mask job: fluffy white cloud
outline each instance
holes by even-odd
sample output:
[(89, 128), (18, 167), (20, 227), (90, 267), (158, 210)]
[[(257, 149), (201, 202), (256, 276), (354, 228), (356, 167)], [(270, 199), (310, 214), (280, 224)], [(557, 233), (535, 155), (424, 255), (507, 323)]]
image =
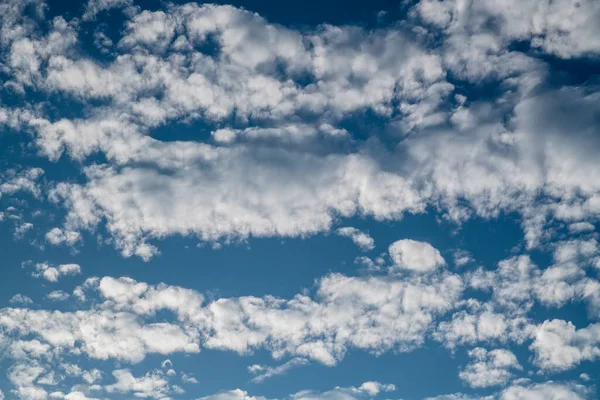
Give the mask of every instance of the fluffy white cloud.
[(438, 250), (428, 243), (407, 239), (403, 239), (395, 242), (389, 246), (389, 253), (394, 263), (398, 268), (421, 272), (425, 272), (434, 270), (445, 265), (445, 261)]
[[(7, 308), (0, 310), (0, 327), (21, 336), (33, 337), (59, 351), (83, 352), (93, 359), (115, 359), (139, 363), (148, 353), (169, 354), (175, 352), (199, 352), (200, 346), (246, 353), (258, 348), (266, 348), (277, 358), (289, 355), (310, 359), (329, 365), (336, 364), (349, 348), (360, 348), (377, 354), (389, 351), (408, 351), (422, 344), (436, 317), (452, 309), (462, 293), (463, 284), (455, 274), (441, 274), (406, 278), (388, 277), (348, 277), (337, 273), (321, 278), (313, 297), (301, 293), (290, 299), (279, 299), (271, 296), (257, 297), (221, 298), (205, 304), (202, 295), (192, 290), (164, 285), (153, 286), (127, 278), (92, 280), (81, 288), (86, 298), (100, 295), (103, 301), (92, 308), (69, 312)], [(158, 322), (153, 320), (159, 310), (170, 310), (176, 317), (175, 321)]]
[(496, 312), (487, 307), (477, 303), (470, 311), (463, 310), (453, 314), (451, 320), (441, 322), (432, 336), (449, 348), (453, 350), (459, 346), (472, 345), (478, 343), (506, 343), (510, 340), (519, 343), (521, 343), (530, 337), (533, 327), (530, 321), (524, 317), (517, 317), (501, 312)]
[(516, 357), (511, 351), (504, 349), (497, 349), (489, 351), (482, 348), (476, 348), (468, 352), (472, 360), (459, 374), (460, 379), (467, 383), (470, 387), (486, 387), (502, 385), (506, 384), (513, 376), (513, 371), (522, 369)]
[(351, 239), (362, 251), (366, 251), (371, 250), (375, 247), (375, 243), (373, 238), (367, 233), (363, 232), (356, 228), (350, 227), (344, 227), (337, 229), (336, 233), (341, 236), (347, 237)]
[[(595, 52), (592, 17), (598, 10), (590, 0), (566, 6), (580, 24), (563, 26), (565, 9), (552, 2), (538, 8), (530, 1), (515, 16), (511, 9), (486, 0), (478, 5), (428, 0), (420, 2), (413, 12), (429, 24), (426, 28), (446, 33), (442, 48), (427, 49), (428, 40), (410, 40), (398, 25), (369, 32), (359, 28), (324, 26), (312, 31), (300, 31), (272, 24), (253, 13), (230, 6), (185, 4), (151, 12), (130, 7), (124, 31), (116, 46), (119, 56), (103, 64), (77, 53), (77, 24), (60, 18), (52, 22), (48, 35), (7, 35), (13, 79), (9, 83), (73, 97), (87, 110), (80, 118), (52, 118), (23, 109), (4, 111), (7, 121), (33, 131), (40, 151), (53, 160), (65, 153), (83, 162), (97, 150), (107, 155), (108, 166), (89, 166), (85, 182), (57, 185), (51, 197), (69, 211), (62, 234), (49, 232), (50, 243), (78, 241), (73, 233), (105, 223), (123, 254), (149, 258), (159, 251), (148, 241), (175, 234), (199, 236), (202, 240), (243, 239), (249, 236), (302, 236), (329, 230), (337, 218), (357, 215), (398, 220), (405, 212), (422, 212), (431, 204), (457, 223), (474, 214), (493, 218), (501, 212), (520, 212), (528, 244), (535, 247), (550, 234), (543, 229), (554, 217), (575, 224), (600, 213), (596, 200), (600, 187), (590, 176), (598, 175), (596, 140), (597, 124), (593, 116), (599, 95), (574, 87), (546, 88), (547, 65), (533, 54), (508, 49), (511, 40), (531, 39), (532, 45), (563, 57)], [(364, 143), (355, 141), (352, 133), (339, 127), (342, 118), (367, 110), (375, 114), (400, 142), (392, 149), (380, 145), (377, 131)], [(149, 138), (153, 128), (184, 120), (219, 125), (206, 142), (165, 142)], [(447, 79), (447, 69), (457, 78), (492, 79), (507, 91), (494, 100), (471, 100)], [(129, 2), (90, 1), (86, 15)], [(198, 48), (209, 42), (217, 47), (216, 55), (202, 53)], [(228, 122), (234, 113), (240, 124), (234, 127)], [(13, 27), (20, 19), (12, 16), (7, 26)], [(584, 35), (584, 40), (572, 42), (572, 35)], [(91, 100), (103, 100), (99, 108)], [(309, 75), (311, 84), (301, 83)], [(172, 200), (166, 208), (163, 198)]]
[(169, 384), (162, 373), (156, 372), (151, 372), (141, 377), (135, 378), (130, 371), (125, 369), (115, 370), (112, 374), (116, 381), (115, 383), (105, 386), (104, 389), (109, 393), (129, 393), (135, 397), (161, 399), (166, 397), (170, 390)]
[(12, 195), (21, 191), (30, 193), (34, 196), (37, 197), (41, 195), (41, 189), (39, 181), (45, 173), (41, 168), (30, 168), (23, 171), (18, 171), (13, 170), (3, 171), (0, 175), (0, 198), (2, 194)]
[(425, 400), (547, 400), (582, 400), (590, 398), (591, 391), (587, 388), (583, 386), (567, 382), (555, 382), (550, 381), (541, 383), (531, 383), (527, 384), (521, 383), (515, 383), (501, 392), (488, 396), (479, 396), (460, 393), (437, 396)]
[(592, 324), (584, 328), (578, 329), (570, 322), (562, 320), (554, 319), (554, 320), (545, 321), (535, 329), (534, 340), (530, 347), (535, 354), (534, 362), (540, 367), (545, 370), (556, 371), (566, 370), (571, 368), (586, 360), (592, 361), (600, 357), (600, 324)]
[(522, 313), (528, 311), (535, 300), (546, 306), (559, 307), (569, 301), (576, 300), (585, 300), (591, 305), (596, 304), (596, 291), (597, 281), (587, 277), (586, 269), (598, 265), (598, 242), (594, 239), (587, 240), (573, 240), (554, 243), (553, 263), (543, 270), (534, 264), (529, 256), (518, 256), (501, 261), (495, 271), (486, 271), (481, 268), (470, 274), (469, 281), (473, 288), (492, 291), (492, 299), (496, 306), (514, 313)]
[[(557, 2), (546, 0), (542, 1), (530, 0), (523, 1), (509, 0), (496, 1), (490, 0), (466, 3), (458, 1), (421, 0), (416, 7), (418, 12), (426, 21), (442, 28), (453, 39), (457, 37), (471, 37), (474, 46), (485, 38), (489, 40), (498, 40), (493, 45), (505, 47), (512, 41), (528, 40), (533, 47), (563, 58), (586, 56), (600, 53), (599, 29), (597, 22), (600, 17), (600, 6), (593, 0), (576, 1), (572, 0)], [(495, 24), (487, 24), (493, 20)]]
[(55, 267), (45, 262), (35, 264), (35, 270), (32, 275), (35, 277), (40, 277), (48, 281), (53, 282), (57, 282), (61, 276), (76, 275), (81, 273), (81, 267), (77, 264), (62, 264)]
[(81, 233), (74, 231), (66, 231), (56, 227), (46, 233), (45, 238), (47, 241), (53, 245), (57, 245), (65, 243), (71, 246), (81, 241)]
[(28, 305), (33, 303), (32, 299), (27, 296), (20, 294), (15, 294), (9, 301), (10, 304), (19, 304)]
[(500, 397), (501, 400), (581, 400), (589, 398), (589, 390), (581, 385), (571, 384), (563, 384), (550, 381), (543, 383), (524, 386), (520, 385), (514, 385), (503, 391)]

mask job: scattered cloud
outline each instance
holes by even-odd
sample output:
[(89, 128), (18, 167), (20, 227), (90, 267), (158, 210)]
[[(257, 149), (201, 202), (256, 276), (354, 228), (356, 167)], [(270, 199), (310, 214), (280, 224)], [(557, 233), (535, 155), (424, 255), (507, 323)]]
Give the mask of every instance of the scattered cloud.
[(374, 249), (375, 245), (374, 239), (366, 233), (352, 227), (343, 227), (336, 230), (336, 233), (341, 236), (350, 238), (359, 248), (362, 251), (368, 251)]

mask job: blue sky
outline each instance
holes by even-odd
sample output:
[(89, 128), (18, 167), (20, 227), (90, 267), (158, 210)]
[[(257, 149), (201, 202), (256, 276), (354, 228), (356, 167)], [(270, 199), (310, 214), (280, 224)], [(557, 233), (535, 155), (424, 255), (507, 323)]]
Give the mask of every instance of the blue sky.
[(60, 1), (6, 0), (0, 7), (0, 400), (101, 399), (306, 400), (421, 399), (577, 400), (598, 398), (600, 343), (600, 247), (597, 230), (600, 213), (600, 162), (600, 91), (600, 4), (596, 1), (479, 0), (248, 2), (197, 3), (120, 0)]

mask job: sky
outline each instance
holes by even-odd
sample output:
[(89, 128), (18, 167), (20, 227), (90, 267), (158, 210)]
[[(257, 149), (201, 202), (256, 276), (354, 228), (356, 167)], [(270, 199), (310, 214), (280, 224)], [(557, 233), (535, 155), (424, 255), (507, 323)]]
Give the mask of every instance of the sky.
[(248, 1), (210, 3), (124, 0), (0, 0), (0, 400), (198, 399), (203, 400), (576, 400), (600, 398), (600, 242), (600, 159), (600, 1), (588, 0)]

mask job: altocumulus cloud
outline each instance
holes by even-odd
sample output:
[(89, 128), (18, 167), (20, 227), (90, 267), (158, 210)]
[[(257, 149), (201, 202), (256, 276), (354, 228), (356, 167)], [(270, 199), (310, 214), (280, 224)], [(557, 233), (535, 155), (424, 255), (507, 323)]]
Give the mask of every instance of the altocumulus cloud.
[[(17, 282), (0, 310), (0, 363), (6, 372), (0, 398), (32, 399), (195, 398), (210, 400), (266, 400), (263, 390), (270, 382), (309, 368), (341, 368), (357, 352), (401, 358), (405, 353), (437, 346), (461, 361), (454, 374), (459, 386), (432, 399), (594, 399), (594, 381), (585, 370), (600, 359), (600, 250), (596, 228), (600, 212), (600, 92), (593, 76), (600, 53), (600, 2), (593, 0), (416, 1), (404, 4), (402, 18), (370, 27), (347, 24), (281, 25), (247, 8), (221, 4), (163, 3), (150, 10), (132, 0), (91, 0), (65, 13), (42, 0), (5, 0), (0, 6), (0, 130), (3, 160), (0, 166), (0, 223), (7, 264), (21, 265), (37, 287), (35, 291), (8, 273), (5, 280)], [(164, 239), (182, 238), (222, 248), (259, 239), (329, 238), (333, 233), (353, 241), (355, 251), (370, 252), (382, 243), (387, 252), (355, 259), (368, 267), (363, 271), (329, 269), (311, 277), (312, 287), (282, 294), (210, 290), (165, 283), (153, 276), (125, 277), (130, 271), (97, 273), (100, 257), (76, 259), (96, 244), (99, 251), (156, 262)], [(272, 357), (244, 364), (247, 381), (212, 391), (198, 372), (180, 370), (176, 356), (199, 357), (205, 354)], [(343, 386), (296, 387), (267, 398), (355, 400), (403, 395), (401, 386), (367, 375)], [(484, 250), (463, 247), (461, 229), (508, 219), (520, 229), (506, 250), (501, 239)], [(453, 239), (441, 240), (408, 223), (394, 238), (380, 233), (407, 217), (426, 214), (453, 228)], [(201, 394), (191, 395), (192, 383), (201, 388)]]

